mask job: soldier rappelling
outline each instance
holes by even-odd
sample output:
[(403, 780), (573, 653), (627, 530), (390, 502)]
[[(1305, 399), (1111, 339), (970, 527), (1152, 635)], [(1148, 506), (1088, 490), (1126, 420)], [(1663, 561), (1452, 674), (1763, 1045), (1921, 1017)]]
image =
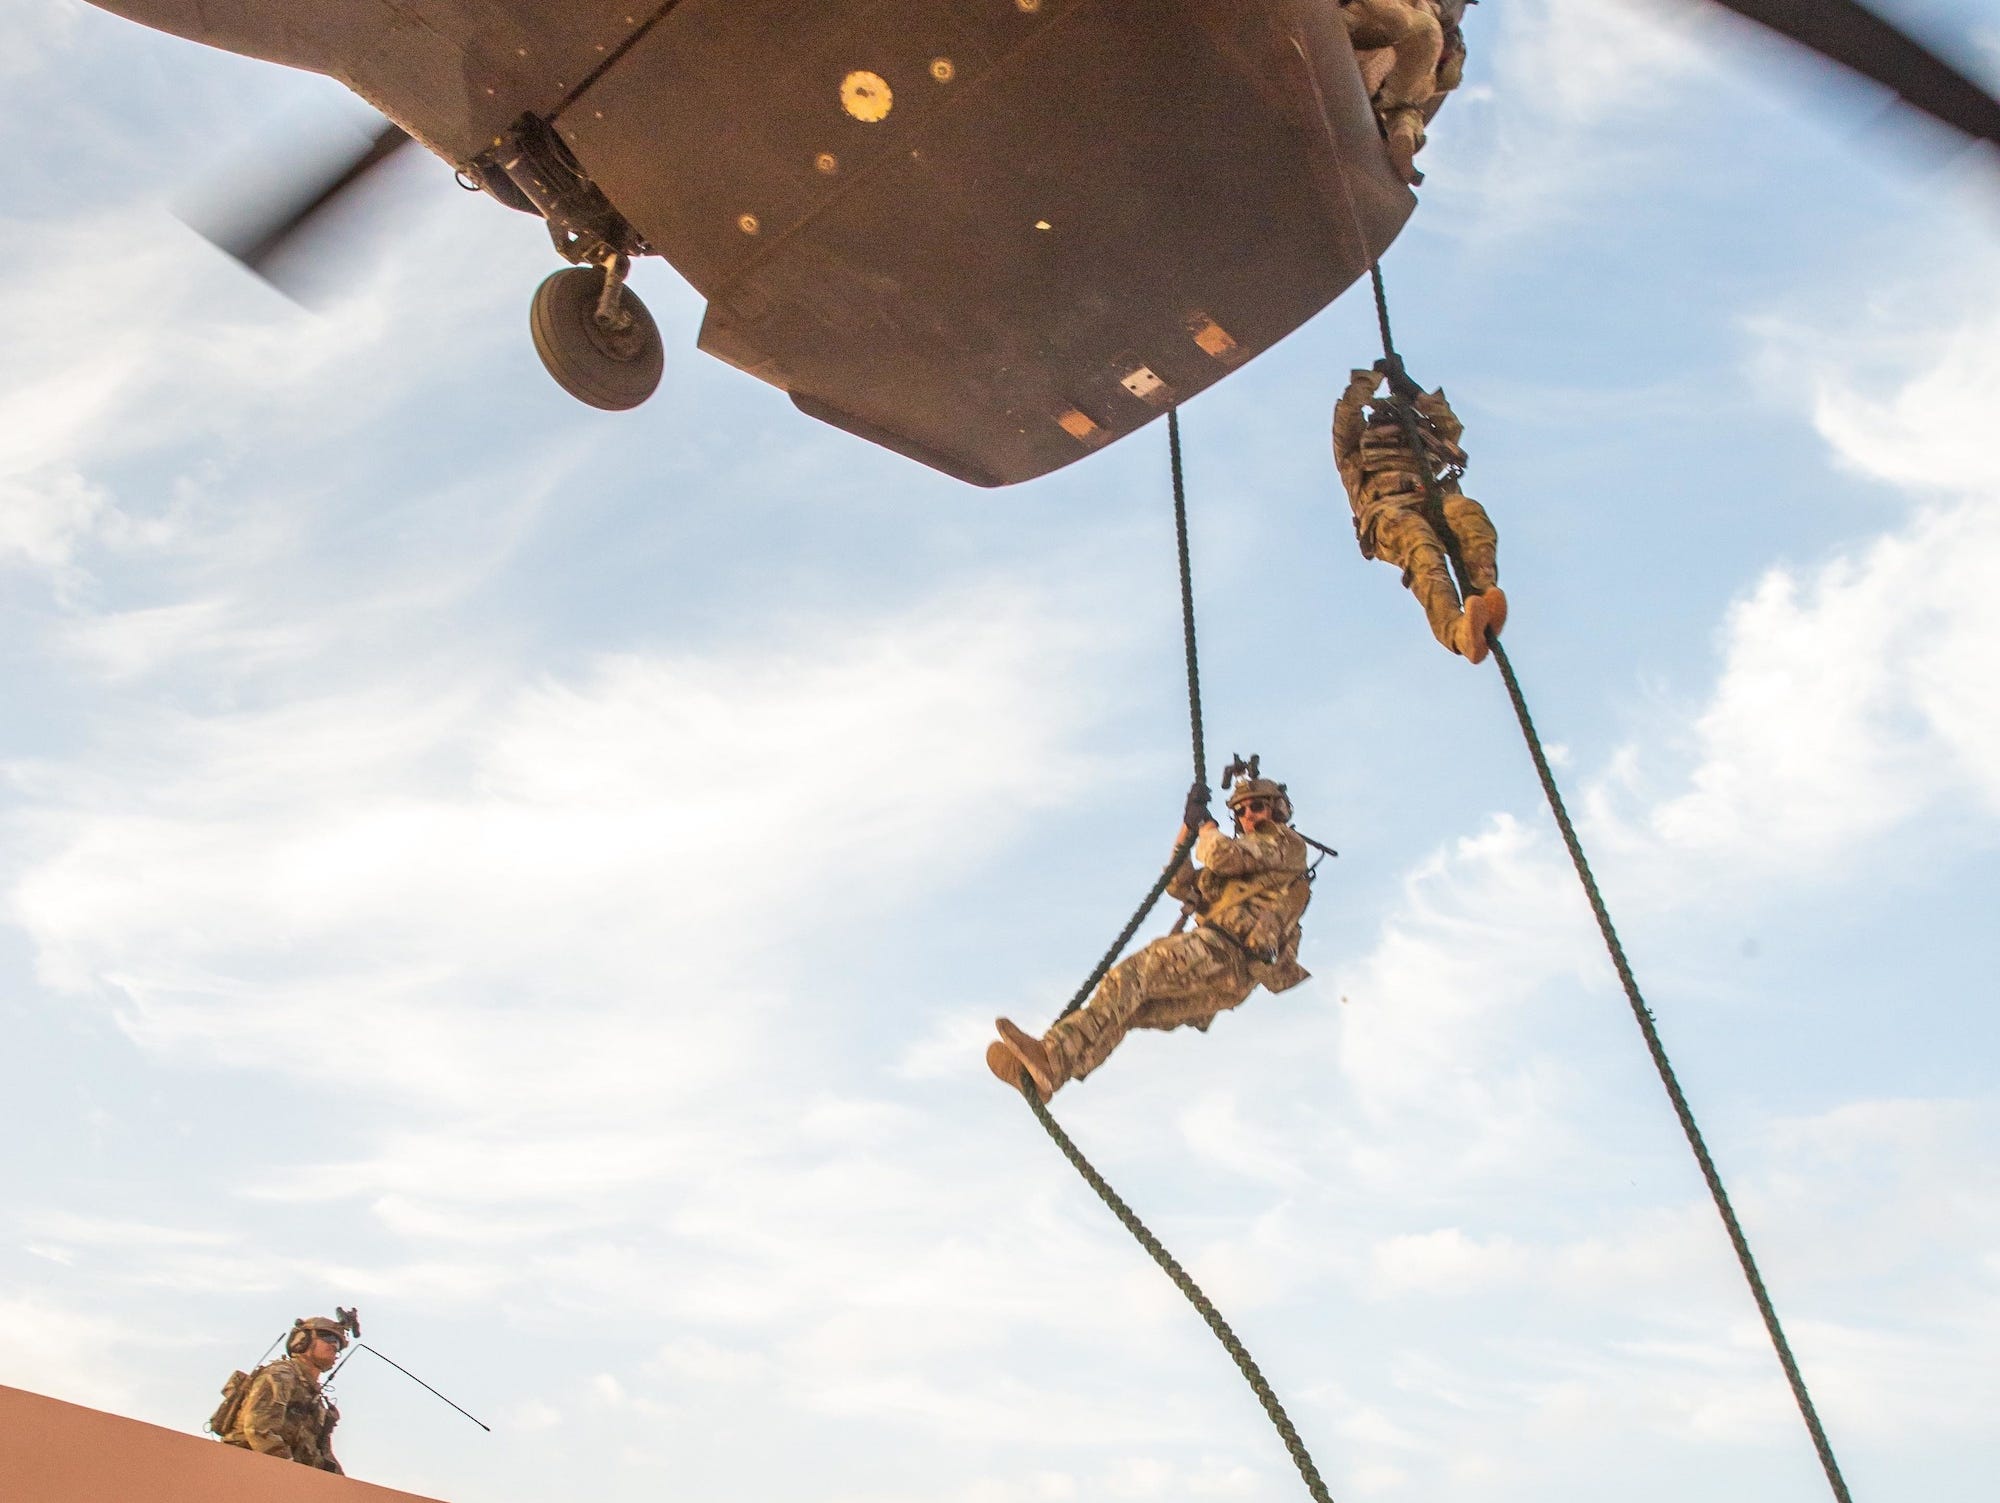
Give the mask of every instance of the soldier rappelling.
[(1441, 98), (1462, 82), (1466, 51), (1459, 22), (1466, 0), (1340, 0), (1342, 16), (1357, 52), (1389, 48), (1394, 61), (1372, 99), (1393, 165), (1406, 182), (1414, 186), (1424, 179), (1412, 160), (1425, 143), (1425, 124)]
[(1066, 1082), (1083, 1078), (1105, 1061), (1132, 1026), (1168, 1030), (1186, 1025), (1204, 1031), (1218, 1014), (1241, 1004), (1258, 985), (1279, 993), (1309, 978), (1297, 959), (1301, 917), (1311, 899), (1306, 840), (1291, 829), (1292, 807), (1284, 785), (1258, 775), (1254, 758), (1224, 774), (1227, 789), (1239, 767), (1246, 773), (1227, 795), (1238, 833), (1226, 836), (1206, 811), (1206, 790), (1197, 788), (1175, 848), (1196, 828), (1192, 864), (1182, 861), (1166, 890), (1185, 904), (1195, 927), (1158, 938), (1111, 968), (1086, 1004), (1055, 1023), (1039, 1041), (1005, 1017), (996, 1020), (1000, 1038), (988, 1047), (987, 1063), (998, 1079), (1018, 1088), (1024, 1069), (1045, 1102)]
[(223, 1401), (208, 1426), (227, 1444), (338, 1474), (345, 1474), (331, 1447), (331, 1436), (341, 1416), (321, 1388), (322, 1377), (336, 1365), (350, 1335), (359, 1336), (359, 1323), (354, 1311), (341, 1310), (339, 1320), (317, 1317), (296, 1319), (285, 1343), (286, 1356), (247, 1373), (236, 1372), (223, 1389)]
[[(1375, 402), (1388, 362), (1379, 362), (1376, 369), (1356, 371), (1335, 410), (1332, 431), (1334, 456), (1351, 504), (1362, 554), (1400, 567), (1405, 585), (1416, 595), (1440, 644), (1478, 664), (1487, 656), (1489, 636), (1498, 634), (1506, 620), (1507, 600), (1497, 584), (1497, 535), (1483, 506), (1463, 494), (1459, 481), (1467, 456), (1459, 442), (1464, 430), (1441, 390), (1426, 393), (1412, 386), (1394, 393), (1396, 402)], [(1466, 572), (1469, 594), (1461, 605), (1450, 569), (1447, 541), (1455, 545)]]

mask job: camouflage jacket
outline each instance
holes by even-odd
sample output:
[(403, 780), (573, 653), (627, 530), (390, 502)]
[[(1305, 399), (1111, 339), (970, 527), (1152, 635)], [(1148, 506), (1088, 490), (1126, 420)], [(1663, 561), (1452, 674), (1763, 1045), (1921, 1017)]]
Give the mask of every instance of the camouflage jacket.
[(1309, 978), (1297, 961), (1301, 919), (1310, 899), (1307, 846), (1288, 826), (1273, 823), (1254, 834), (1229, 837), (1213, 826), (1203, 828), (1192, 850), (1197, 867), (1184, 863), (1170, 881), (1168, 893), (1193, 907), (1198, 923), (1222, 932), (1250, 955), (1252, 979), (1272, 991), (1283, 991)]
[(1460, 441), (1464, 429), (1441, 391), (1421, 394), (1415, 402), (1422, 453), (1414, 452), (1403, 427), (1387, 408), (1378, 406), (1370, 413), (1363, 409), (1372, 398), (1351, 390), (1336, 405), (1333, 424), (1333, 446), (1338, 469), (1358, 515), (1370, 504), (1405, 496), (1422, 497), (1424, 474), (1454, 480), (1468, 460)]
[(264, 1366), (253, 1374), (235, 1422), (223, 1441), (263, 1454), (275, 1456), (339, 1474), (343, 1470), (332, 1454), (330, 1438), (339, 1418), (338, 1410), (323, 1396), (317, 1371), (301, 1357), (287, 1357)]

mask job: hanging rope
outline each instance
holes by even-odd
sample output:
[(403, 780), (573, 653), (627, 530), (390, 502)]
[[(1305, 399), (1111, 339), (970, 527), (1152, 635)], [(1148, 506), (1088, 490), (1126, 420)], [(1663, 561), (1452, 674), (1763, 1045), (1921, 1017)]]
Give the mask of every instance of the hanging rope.
[[(1170, 411), (1168, 429), (1171, 473), (1177, 542), (1187, 690), (1191, 730), (1194, 785), (1205, 789), (1207, 783), (1192, 584), (1184, 473), (1177, 411)], [(1134, 913), (1058, 1016), (1067, 1017), (1085, 1003), (1164, 893), (1174, 873), (1188, 857), (1198, 832), (1190, 828), (1183, 834), (1169, 862)]]
[[(1018, 1081), (1022, 1094), (1046, 1132), (1091, 1188), (1186, 1297), (1225, 1348), (1271, 1420), (1316, 1503), (1333, 1502), (1296, 1429), (1253, 1358), (1207, 1296), (1080, 1151), (1049, 1112), (1025, 1070)], [(1205, 789), (1207, 782), (1198, 670), (1184, 476), (1177, 413), (1170, 412), (1168, 428), (1174, 502), (1195, 786)], [(1177, 845), (1172, 859), (1119, 935), (1063, 1010), (1065, 1017), (1083, 1005), (1158, 900), (1194, 844), (1196, 832), (1189, 829)]]
[[(1851, 1503), (1851, 1497), (1739, 1221), (1663, 1045), (1653, 1014), (1646, 1006), (1556, 782), (1507, 652), (1495, 638), (1490, 644), (1543, 789), (1635, 1019), (1720, 1216), (1833, 1493), (1839, 1503)], [(1432, 465), (1421, 466), (1432, 522), (1447, 550), (1461, 596), (1467, 593), (1465, 569), (1455, 539), (1443, 521), (1441, 489)], [(1392, 341), (1383, 276), (1378, 264), (1370, 269), (1386, 362), (1398, 376), (1404, 371)], [(1421, 455), (1414, 410), (1392, 389), (1390, 401), (1414, 448)]]
[(1738, 1219), (1665, 1050), (1652, 1013), (1645, 1004), (1547, 760), (1512, 665), (1498, 641), (1491, 645), (1544, 791), (1636, 1021), (1723, 1223), (1835, 1497), (1842, 1503), (1851, 1503), (1850, 1495)]
[(1331, 1497), (1296, 1429), (1250, 1353), (1195, 1281), (1090, 1163), (1055, 1120), (1024, 1073), (1022, 1086), (1024, 1098), (1056, 1145), (1098, 1196), (1175, 1284), (1226, 1349), (1274, 1425), (1316, 1503), (1332, 1503)]

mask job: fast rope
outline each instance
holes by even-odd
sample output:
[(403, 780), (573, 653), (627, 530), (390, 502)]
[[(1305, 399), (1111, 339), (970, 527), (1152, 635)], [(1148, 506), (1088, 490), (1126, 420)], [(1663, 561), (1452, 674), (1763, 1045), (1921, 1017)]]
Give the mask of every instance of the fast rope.
[[(1737, 1216), (1664, 1048), (1653, 1013), (1646, 1006), (1551, 769), (1508, 654), (1496, 638), (1490, 644), (1543, 789), (1632, 1012), (1724, 1226), (1836, 1500), (1851, 1503), (1851, 1497)], [(1414, 446), (1416, 415), (1394, 386), (1407, 378), (1392, 339), (1383, 277), (1378, 264), (1371, 268), (1375, 301), (1391, 383), (1391, 403)], [(1443, 523), (1441, 487), (1431, 465), (1421, 467), (1434, 528), (1446, 547), (1461, 596), (1466, 593), (1466, 573), (1454, 536)]]
[[(1170, 410), (1168, 428), (1170, 462), (1177, 543), (1186, 677), (1192, 741), (1193, 787), (1206, 791), (1207, 782), (1192, 583), (1184, 472), (1177, 410)], [(1189, 828), (1177, 845), (1171, 859), (1137, 909), (1058, 1016), (1067, 1017), (1082, 1006), (1160, 899), (1175, 872), (1188, 857), (1198, 832)]]
[[(1043, 1128), (1079, 1174), (1185, 1296), (1216, 1336), (1258, 1398), (1297, 1467), (1315, 1503), (1333, 1502), (1293, 1423), (1251, 1355), (1199, 1286), (1087, 1159), (1051, 1115), (1025, 1070), (1020, 1079), (1021, 1092)], [(1168, 432), (1180, 577), (1180, 588), (1195, 788), (1205, 791), (1207, 784), (1183, 466), (1177, 412), (1169, 412)], [(1061, 1013), (1065, 1017), (1083, 1005), (1160, 898), (1172, 876), (1190, 852), (1197, 832), (1189, 829), (1177, 845), (1172, 859), (1124, 928)]]
[(1057, 1123), (1030, 1081), (1023, 1084), (1023, 1096), (1048, 1134), (1073, 1166), (1190, 1302), (1227, 1351), (1276, 1428), (1316, 1503), (1333, 1503), (1329, 1493), (1297, 1431), (1250, 1353), (1196, 1282), (1096, 1170)]

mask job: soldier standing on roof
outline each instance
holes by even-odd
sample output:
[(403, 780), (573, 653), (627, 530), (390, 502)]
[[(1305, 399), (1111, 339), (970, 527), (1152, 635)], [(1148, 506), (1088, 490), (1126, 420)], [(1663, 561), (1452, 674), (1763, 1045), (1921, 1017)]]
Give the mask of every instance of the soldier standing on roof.
[(1299, 922), (1310, 898), (1306, 842), (1288, 826), (1293, 813), (1284, 786), (1251, 773), (1228, 796), (1239, 833), (1227, 837), (1207, 814), (1205, 789), (1190, 803), (1189, 822), (1200, 829), (1192, 853), (1199, 867), (1182, 862), (1166, 890), (1189, 906), (1196, 926), (1156, 939), (1109, 970), (1087, 1004), (1056, 1022), (1039, 1041), (1004, 1017), (996, 1021), (1001, 1038), (988, 1048), (988, 1067), (1006, 1084), (1018, 1088), (1024, 1069), (1045, 1101), (1065, 1082), (1083, 1078), (1108, 1058), (1131, 1026), (1168, 1030), (1188, 1024), (1204, 1032), (1216, 1015), (1240, 1004), (1259, 984), (1276, 993), (1309, 978), (1298, 962)]
[[(1467, 457), (1459, 442), (1464, 430), (1441, 390), (1417, 393), (1408, 404), (1415, 414), (1419, 448), (1413, 449), (1409, 433), (1392, 405), (1369, 405), (1385, 377), (1380, 368), (1356, 371), (1334, 412), (1332, 435), (1335, 459), (1352, 507), (1362, 554), (1401, 567), (1404, 584), (1417, 596), (1439, 642), (1477, 664), (1487, 656), (1489, 635), (1497, 635), (1506, 621), (1507, 599), (1497, 585), (1497, 535), (1484, 508), (1460, 491), (1458, 478)], [(1445, 542), (1434, 525), (1425, 474), (1439, 484), (1443, 526), (1457, 546), (1471, 592), (1461, 607), (1451, 574)]]
[(345, 1472), (331, 1451), (330, 1437), (340, 1417), (337, 1409), (321, 1391), (321, 1377), (335, 1365), (348, 1336), (342, 1323), (322, 1317), (297, 1319), (286, 1341), (286, 1356), (261, 1367), (251, 1374), (236, 1373), (224, 1391), (224, 1403), (210, 1423), (225, 1443), (338, 1474)]
[(1406, 183), (1416, 185), (1424, 179), (1412, 161), (1425, 142), (1425, 124), (1440, 98), (1462, 82), (1466, 50), (1458, 21), (1466, 0), (1340, 0), (1341, 13), (1357, 51), (1392, 49), (1393, 67), (1376, 91), (1373, 100), (1393, 164)]

